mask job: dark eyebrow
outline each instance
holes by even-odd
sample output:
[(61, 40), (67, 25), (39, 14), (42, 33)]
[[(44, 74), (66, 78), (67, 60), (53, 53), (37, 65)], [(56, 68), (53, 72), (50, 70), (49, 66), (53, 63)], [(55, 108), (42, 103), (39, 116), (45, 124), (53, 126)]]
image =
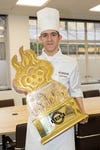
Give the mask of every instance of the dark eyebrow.
[[(54, 31), (50, 33), (51, 34), (56, 34), (54, 33), (58, 34), (59, 37), (59, 32), (58, 31)], [(48, 35), (49, 33), (44, 33), (46, 32), (40, 34), (42, 35), (39, 36), (44, 36)]]

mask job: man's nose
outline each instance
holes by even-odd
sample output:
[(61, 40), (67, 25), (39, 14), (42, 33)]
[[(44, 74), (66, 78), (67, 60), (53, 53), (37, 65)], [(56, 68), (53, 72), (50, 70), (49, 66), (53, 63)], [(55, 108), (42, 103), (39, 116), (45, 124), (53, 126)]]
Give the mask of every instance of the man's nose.
[(50, 34), (48, 34), (48, 40), (51, 40), (52, 39), (52, 35)]

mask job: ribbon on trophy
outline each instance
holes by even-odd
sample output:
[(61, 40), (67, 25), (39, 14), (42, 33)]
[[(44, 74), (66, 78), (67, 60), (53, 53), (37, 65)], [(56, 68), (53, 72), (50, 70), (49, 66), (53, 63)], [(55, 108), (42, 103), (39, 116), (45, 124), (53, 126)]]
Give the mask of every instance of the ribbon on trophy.
[(13, 82), (15, 87), (19, 90), (27, 93), (27, 104), (30, 111), (33, 117), (33, 123), (37, 129), (41, 137), (41, 143), (44, 144), (49, 141), (74, 125), (89, 116), (83, 113), (82, 112), (79, 107), (74, 98), (68, 96), (68, 92), (65, 86), (59, 82), (52, 79), (53, 69), (53, 67), (49, 61), (38, 59), (33, 50), (29, 49), (27, 50), (23, 50), (23, 47), (20, 47), (19, 52), (21, 57), (21, 61), (18, 61), (17, 56), (18, 55), (14, 55), (12, 59), (12, 64), (16, 71), (15, 78), (14, 76)]

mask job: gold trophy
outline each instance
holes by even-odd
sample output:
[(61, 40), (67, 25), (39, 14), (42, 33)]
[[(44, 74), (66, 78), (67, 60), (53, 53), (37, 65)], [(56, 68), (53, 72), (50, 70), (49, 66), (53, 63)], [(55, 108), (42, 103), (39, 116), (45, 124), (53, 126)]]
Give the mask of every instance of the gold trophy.
[(19, 50), (19, 52), (21, 57), (21, 61), (19, 62), (18, 62), (16, 54), (12, 59), (12, 64), (13, 66), (16, 70), (15, 78), (13, 80), (14, 85), (17, 90), (27, 93), (27, 104), (29, 108), (31, 114), (33, 118), (33, 123), (37, 129), (41, 137), (41, 143), (44, 144), (49, 141), (74, 125), (89, 116), (86, 116), (88, 115), (82, 113), (76, 102), (74, 98), (68, 96), (68, 92), (65, 86), (59, 82), (52, 79), (53, 67), (49, 61), (38, 59), (32, 49), (26, 50), (24, 51), (22, 46)]

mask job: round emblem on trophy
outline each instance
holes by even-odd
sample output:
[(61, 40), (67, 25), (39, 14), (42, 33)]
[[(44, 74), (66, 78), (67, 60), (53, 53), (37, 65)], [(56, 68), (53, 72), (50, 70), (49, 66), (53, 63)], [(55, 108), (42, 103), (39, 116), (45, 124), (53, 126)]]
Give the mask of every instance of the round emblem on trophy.
[(57, 111), (55, 111), (52, 116), (51, 118), (52, 118), (51, 122), (56, 124), (60, 124), (63, 123), (65, 115), (64, 113)]

